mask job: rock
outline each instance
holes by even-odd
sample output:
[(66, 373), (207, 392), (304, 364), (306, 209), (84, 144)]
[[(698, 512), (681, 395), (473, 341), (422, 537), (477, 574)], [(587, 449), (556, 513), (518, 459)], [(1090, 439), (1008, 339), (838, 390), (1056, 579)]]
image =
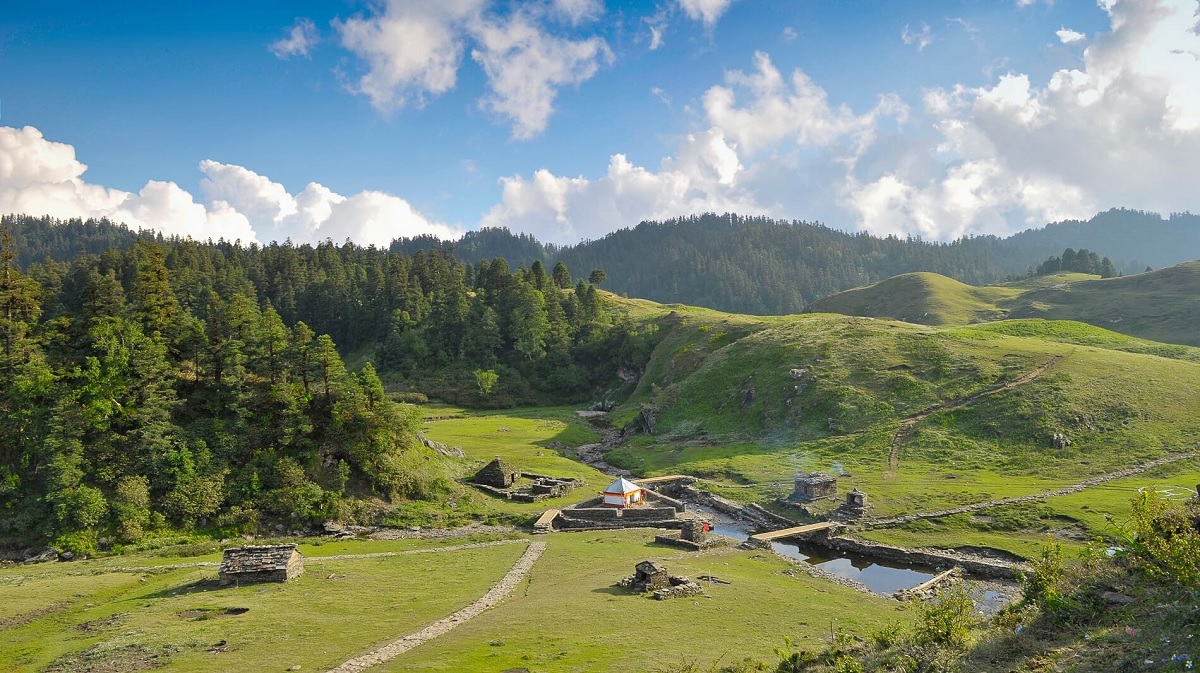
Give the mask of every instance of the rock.
[(35, 553), (31, 553), (25, 558), (23, 562), (29, 564), (57, 561), (60, 556), (58, 551), (52, 548), (48, 547)]
[(1118, 592), (1110, 591), (1106, 591), (1101, 594), (1101, 598), (1106, 604), (1119, 606), (1128, 605), (1134, 603), (1136, 599), (1127, 595)]
[(790, 375), (793, 379), (798, 380), (804, 378), (808, 373), (807, 369), (803, 368), (795, 368), (790, 370)]
[(286, 670), (292, 671), (296, 671), (301, 670), (302, 666), (298, 664), (290, 667)]
[(750, 406), (753, 402), (756, 396), (756, 390), (754, 386), (747, 387), (749, 388), (741, 390), (739, 396), (741, 404), (743, 408)]
[(1061, 433), (1054, 433), (1052, 436), (1052, 446), (1056, 449), (1060, 449), (1070, 447), (1072, 444), (1071, 440)]

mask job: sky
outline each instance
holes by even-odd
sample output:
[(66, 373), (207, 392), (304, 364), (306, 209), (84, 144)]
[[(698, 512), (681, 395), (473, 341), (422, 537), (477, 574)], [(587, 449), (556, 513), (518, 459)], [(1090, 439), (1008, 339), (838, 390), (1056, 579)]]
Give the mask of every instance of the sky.
[(1200, 0), (852, 0), (539, 0), (419, 0), (166, 3), (49, 1), (6, 4), (0, 11), (0, 212), (111, 219), (200, 239), (388, 244), (395, 237), (429, 234), (452, 239), (471, 229), (502, 226), (562, 245), (593, 239), (643, 221), (716, 211), (823, 222), (834, 228), (948, 241), (967, 235), (1003, 235), (1120, 206), (1166, 213), (1196, 210), (1200, 164)]

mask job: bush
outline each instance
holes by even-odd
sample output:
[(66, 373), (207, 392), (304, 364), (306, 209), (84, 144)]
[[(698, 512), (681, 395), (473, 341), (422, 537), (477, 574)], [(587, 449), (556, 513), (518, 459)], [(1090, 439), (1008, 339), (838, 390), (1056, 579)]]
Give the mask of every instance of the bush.
[(1144, 488), (1134, 497), (1132, 514), (1134, 529), (1133, 552), (1147, 574), (1156, 579), (1176, 582), (1189, 587), (1200, 587), (1200, 533), (1196, 528), (1196, 512), (1184, 506), (1165, 500), (1152, 488)]
[(390, 394), (391, 399), (396, 402), (410, 404), (422, 405), (428, 403), (429, 399), (426, 394), (419, 392), (397, 392)]
[(919, 608), (919, 618), (914, 635), (915, 644), (926, 646), (938, 646), (956, 649), (964, 649), (970, 642), (971, 629), (978, 624), (979, 620), (973, 589), (967, 582), (957, 581), (942, 588), (935, 597), (922, 602)]

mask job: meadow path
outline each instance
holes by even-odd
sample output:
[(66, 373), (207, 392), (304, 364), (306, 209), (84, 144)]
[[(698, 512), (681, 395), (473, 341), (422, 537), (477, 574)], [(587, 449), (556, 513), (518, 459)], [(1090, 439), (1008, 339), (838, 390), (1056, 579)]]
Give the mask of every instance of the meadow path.
[(1056, 366), (1066, 356), (1055, 356), (1048, 361), (1019, 377), (984, 389), (955, 400), (929, 407), (902, 420), (901, 426), (894, 435), (887, 469), (884, 474), (885, 479), (894, 477), (899, 467), (901, 448), (915, 425), (934, 413), (960, 408), (983, 397), (999, 393), (1033, 381)]
[(481, 598), (464, 608), (414, 633), (402, 637), (372, 652), (350, 660), (333, 669), (328, 673), (358, 673), (376, 665), (381, 664), (430, 640), (441, 636), (505, 599), (523, 579), (546, 548), (546, 542), (534, 541), (501, 580)]
[(1141, 465), (1124, 469), (1090, 478), (1072, 486), (1034, 494), (1004, 498), (932, 512), (921, 513), (863, 522), (854, 526), (854, 530), (864, 530), (901, 525), (920, 519), (931, 519), (978, 511), (1010, 504), (1043, 500), (1047, 498), (1080, 492), (1088, 488), (1113, 480), (1137, 475), (1156, 467), (1199, 456), (1194, 452), (1187, 452), (1167, 456), (1147, 462)]

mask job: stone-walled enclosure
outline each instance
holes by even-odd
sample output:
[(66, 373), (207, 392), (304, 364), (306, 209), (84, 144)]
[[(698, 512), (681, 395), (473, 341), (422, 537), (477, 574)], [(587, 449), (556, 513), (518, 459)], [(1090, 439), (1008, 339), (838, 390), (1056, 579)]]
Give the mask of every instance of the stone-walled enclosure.
[(645, 489), (646, 498), (636, 506), (617, 508), (604, 506), (602, 497), (595, 497), (562, 509), (560, 516), (555, 520), (555, 528), (561, 530), (579, 530), (629, 528), (680, 528), (682, 524), (679, 514), (685, 511), (685, 505), (680, 501), (666, 496), (656, 491)]
[(243, 583), (262, 582), (282, 582), (299, 577), (303, 572), (303, 559), (295, 544), (283, 544), (285, 545), (249, 546), (225, 549), (218, 573), (222, 581)]
[[(581, 479), (557, 477), (521, 471), (510, 464), (497, 457), (474, 475), (471, 479), (472, 485), (491, 494), (520, 502), (535, 502), (564, 496), (584, 483)], [(523, 480), (532, 480), (527, 483), (519, 483)]]

